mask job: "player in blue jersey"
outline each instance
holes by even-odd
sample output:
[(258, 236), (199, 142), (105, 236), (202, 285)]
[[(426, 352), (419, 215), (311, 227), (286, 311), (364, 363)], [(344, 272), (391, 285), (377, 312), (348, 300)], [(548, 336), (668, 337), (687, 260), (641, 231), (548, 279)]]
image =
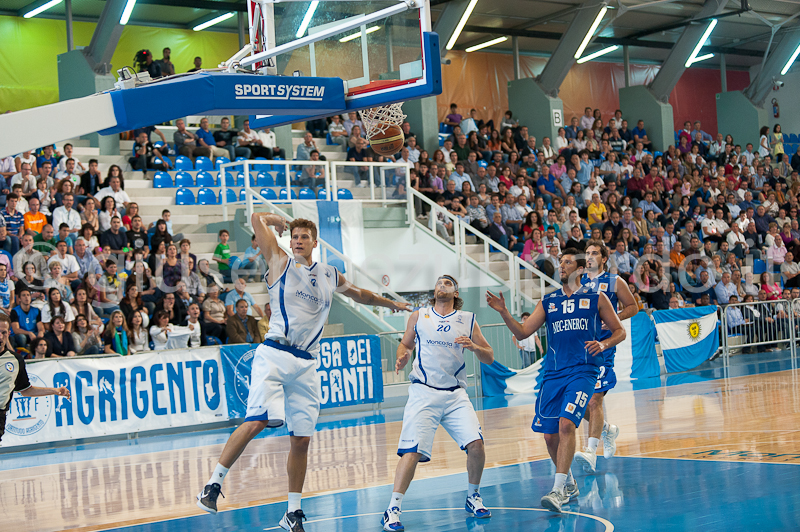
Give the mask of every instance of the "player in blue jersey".
[[(601, 292), (594, 292), (581, 287), (580, 278), (585, 267), (585, 261), (578, 250), (570, 248), (561, 253), (560, 266), (562, 288), (545, 296), (524, 323), (518, 323), (508, 311), (503, 297), (487, 292), (487, 304), (500, 313), (506, 324), (518, 340), (527, 338), (543, 325), (547, 325), (547, 352), (543, 360), (543, 381), (537, 397), (532, 430), (543, 433), (550, 457), (557, 468), (553, 489), (541, 499), (542, 507), (561, 513), (561, 507), (578, 495), (577, 485), (570, 471), (576, 444), (576, 432), (592, 394), (603, 361), (602, 352), (624, 340), (626, 334), (607, 296)], [(612, 334), (602, 341), (598, 338), (602, 321)]]
[[(312, 253), (317, 244), (317, 227), (312, 221), (297, 219), (288, 224), (279, 214), (254, 213), (251, 220), (257, 242), (269, 268), (266, 278), (272, 310), (268, 333), (256, 350), (253, 358), (245, 421), (231, 435), (210, 480), (198, 496), (198, 507), (215, 515), (223, 479), (250, 441), (266, 427), (278, 427), (286, 423), (289, 429), (290, 447), (287, 466), (289, 491), (288, 511), (279, 523), (281, 528), (295, 532), (304, 531), (302, 522), (305, 518), (300, 505), (302, 489), (307, 469), (307, 455), (310, 438), (314, 431), (320, 408), (316, 361), (320, 350), (319, 341), (336, 291), (362, 304), (381, 306), (397, 310), (412, 310), (409, 304), (392, 301), (350, 284), (333, 266), (313, 262)], [(288, 226), (291, 237), (291, 258), (281, 249), (270, 226), (274, 227), (280, 236)]]
[[(596, 471), (597, 450), (601, 437), (603, 442), (603, 454), (606, 459), (612, 458), (616, 451), (616, 439), (619, 434), (619, 427), (609, 423), (605, 420), (603, 404), (605, 394), (616, 386), (616, 376), (614, 370), (614, 357), (616, 353), (616, 347), (611, 347), (603, 353), (604, 362), (601, 367), (597, 382), (585, 416), (589, 426), (587, 448), (575, 454), (575, 461), (583, 466), (585, 472), (592, 473)], [(602, 241), (591, 240), (587, 243), (586, 254), (586, 266), (581, 282), (587, 289), (606, 294), (621, 321), (631, 318), (638, 312), (638, 307), (627, 283), (617, 275), (607, 271), (607, 263), (609, 256), (609, 250)], [(600, 335), (602, 341), (612, 334), (606, 329), (602, 329)]]
[(381, 522), (385, 531), (394, 532), (405, 530), (400, 520), (402, 499), (412, 480), (418, 463), (430, 461), (435, 433), (440, 423), (467, 454), (468, 490), (465, 506), (466, 511), (476, 518), (489, 518), (491, 514), (482, 501), (479, 490), (485, 459), (483, 439), (479, 420), (466, 392), (466, 366), (464, 358), (465, 349), (474, 352), (482, 363), (491, 364), (494, 359), (493, 350), (485, 340), (472, 312), (461, 311), (463, 300), (458, 297), (458, 284), (453, 276), (443, 275), (437, 280), (433, 297), (427, 305), (412, 313), (409, 319), (405, 333), (397, 349), (396, 372), (405, 367), (416, 347), (407, 403), (405, 407), (398, 451), (401, 458), (397, 466), (392, 496)]

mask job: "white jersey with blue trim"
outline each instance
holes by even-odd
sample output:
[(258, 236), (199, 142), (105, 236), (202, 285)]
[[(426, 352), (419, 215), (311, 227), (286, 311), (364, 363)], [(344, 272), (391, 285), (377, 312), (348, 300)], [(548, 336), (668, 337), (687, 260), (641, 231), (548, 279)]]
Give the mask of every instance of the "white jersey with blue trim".
[(320, 350), (319, 341), (330, 311), (333, 296), (338, 284), (339, 273), (334, 266), (318, 263), (307, 266), (298, 263), (289, 256), (285, 270), (272, 286), (268, 285), (272, 314), (269, 324), (269, 330), (265, 338), (306, 351), (316, 357)]
[(419, 311), (418, 319), (415, 327), (416, 339), (416, 353), (410, 378), (412, 382), (418, 382), (437, 389), (448, 390), (467, 387), (464, 354), (464, 348), (454, 341), (461, 336), (472, 337), (475, 320), (474, 314), (466, 311), (456, 310), (444, 316), (439, 315), (432, 307), (421, 307)]

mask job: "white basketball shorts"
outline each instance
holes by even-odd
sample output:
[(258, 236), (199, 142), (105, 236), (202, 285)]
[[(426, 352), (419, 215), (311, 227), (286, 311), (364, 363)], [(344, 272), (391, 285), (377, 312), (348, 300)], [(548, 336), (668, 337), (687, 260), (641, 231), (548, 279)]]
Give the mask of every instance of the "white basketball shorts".
[(245, 421), (268, 421), (268, 427), (279, 427), (286, 423), (290, 434), (296, 436), (311, 436), (314, 432), (320, 409), (316, 361), (299, 358), (289, 353), (262, 344), (257, 347), (252, 364), (250, 385)]
[(465, 390), (461, 388), (454, 391), (437, 390), (420, 383), (412, 383), (409, 388), (409, 397), (404, 411), (403, 424), (398, 447), (398, 456), (411, 452), (416, 452), (422, 454), (421, 462), (430, 462), (435, 433), (440, 424), (464, 451), (469, 443), (483, 438), (479, 420)]

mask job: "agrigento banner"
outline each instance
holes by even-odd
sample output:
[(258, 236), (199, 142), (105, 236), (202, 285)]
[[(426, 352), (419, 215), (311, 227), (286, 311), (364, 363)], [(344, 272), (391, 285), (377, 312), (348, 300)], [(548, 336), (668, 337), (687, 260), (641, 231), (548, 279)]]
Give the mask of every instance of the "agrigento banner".
[(180, 350), (123, 357), (89, 359), (67, 358), (28, 364), (28, 372), (32, 386), (67, 386), (71, 393), (71, 400), (59, 397), (24, 397), (15, 393), (7, 419), (6, 432), (0, 445), (7, 447), (188, 426), (224, 421), (228, 419), (219, 351), (215, 349)]

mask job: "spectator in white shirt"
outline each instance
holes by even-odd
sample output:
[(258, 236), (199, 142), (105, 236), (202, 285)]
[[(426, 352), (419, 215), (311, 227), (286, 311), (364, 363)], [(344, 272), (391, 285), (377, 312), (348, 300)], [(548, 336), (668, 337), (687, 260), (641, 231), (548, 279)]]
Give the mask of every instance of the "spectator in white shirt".
[(121, 183), (119, 177), (114, 176), (109, 179), (109, 186), (99, 190), (97, 194), (94, 198), (96, 205), (102, 205), (102, 199), (108, 196), (114, 197), (119, 213), (123, 216), (131, 200), (127, 193), (121, 188)]
[(66, 164), (69, 158), (73, 159), (75, 163), (75, 170), (80, 169), (80, 171), (85, 172), (87, 171), (86, 167), (80, 162), (78, 158), (73, 155), (73, 148), (72, 144), (68, 143), (64, 145), (64, 155), (59, 161), (57, 167), (57, 171), (66, 171)]
[(250, 122), (247, 118), (243, 123), (243, 129), (239, 131), (237, 139), (239, 146), (248, 147), (251, 151), (251, 157), (259, 157), (272, 158), (274, 155), (272, 149), (266, 147), (259, 133), (254, 130), (250, 129)]
[(72, 235), (78, 233), (81, 227), (81, 218), (77, 211), (72, 208), (74, 203), (74, 196), (69, 193), (63, 196), (63, 206), (56, 208), (53, 212), (53, 227), (59, 227), (63, 222), (69, 226), (69, 231)]
[(415, 137), (410, 137), (412, 138), (407, 139), (407, 146), (409, 154), (409, 160), (415, 164), (419, 162), (420, 151), (417, 146)]
[(285, 150), (278, 147), (276, 134), (268, 127), (258, 131), (258, 137), (261, 141), (263, 146), (270, 149), (272, 152), (272, 157), (275, 158), (279, 157), (282, 159), (286, 159)]
[(332, 122), (328, 127), (328, 132), (330, 135), (332, 142), (338, 145), (343, 146), (346, 151), (347, 148), (348, 134), (346, 129), (341, 122), (341, 118), (339, 115), (335, 115), (331, 118)]
[[(7, 179), (17, 173), (15, 166), (14, 158), (9, 156), (10, 157), (0, 158), (0, 175)], [(29, 173), (30, 171), (30, 164), (29, 166)]]
[(15, 174), (11, 177), (10, 186), (12, 187), (17, 184), (21, 184), (23, 188), (23, 194), (27, 196), (33, 193), (36, 189), (36, 180), (31, 172), (30, 165), (24, 162), (21, 166), (21, 171)]
[(48, 266), (54, 262), (60, 262), (62, 269), (62, 275), (67, 277), (71, 281), (79, 280), (80, 266), (75, 256), (67, 253), (68, 249), (67, 242), (62, 240), (56, 244), (56, 249), (57, 253), (48, 260)]

